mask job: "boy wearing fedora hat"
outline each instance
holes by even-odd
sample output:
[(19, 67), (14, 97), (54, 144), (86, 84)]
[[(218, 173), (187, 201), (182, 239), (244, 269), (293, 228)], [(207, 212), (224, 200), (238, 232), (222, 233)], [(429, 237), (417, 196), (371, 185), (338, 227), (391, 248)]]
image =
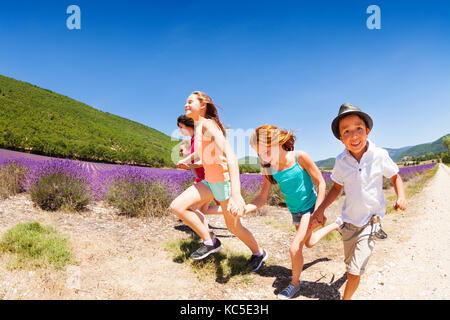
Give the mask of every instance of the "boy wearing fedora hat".
[(393, 185), (398, 199), (393, 208), (405, 210), (407, 206), (403, 183), (398, 173), (399, 169), (389, 156), (387, 151), (377, 146), (367, 138), (374, 124), (371, 117), (352, 104), (346, 103), (340, 107), (338, 115), (333, 121), (331, 126), (334, 136), (344, 144), (346, 149), (337, 157), (331, 177), (334, 184), (322, 203), (312, 216), (319, 224), (324, 222), (324, 210), (336, 199), (343, 188), (345, 192), (345, 199), (342, 211), (342, 219), (343, 223), (340, 227), (344, 246), (344, 254), (347, 272), (347, 282), (344, 292), (343, 299), (351, 299), (359, 284), (362, 275), (375, 245), (374, 235), (379, 231), (379, 221), (385, 216), (385, 202), (382, 188), (383, 176), (389, 179)]

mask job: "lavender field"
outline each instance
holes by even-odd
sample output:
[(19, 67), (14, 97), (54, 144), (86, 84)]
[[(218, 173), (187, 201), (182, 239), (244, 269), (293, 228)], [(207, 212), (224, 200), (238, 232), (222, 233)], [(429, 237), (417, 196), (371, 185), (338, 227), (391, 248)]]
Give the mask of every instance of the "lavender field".
[[(20, 183), (24, 192), (29, 192), (32, 196), (33, 200), (46, 209), (54, 210), (59, 208), (57, 203), (61, 198), (68, 197), (76, 202), (70, 209), (82, 209), (87, 203), (104, 200), (117, 207), (125, 214), (138, 215), (142, 213), (151, 211), (163, 215), (172, 200), (193, 182), (193, 176), (190, 170), (164, 169), (86, 162), (74, 160), (60, 159), (0, 149), (0, 168), (13, 164), (25, 170)], [(247, 202), (258, 194), (263, 180), (261, 174), (241, 174), (242, 193)], [(399, 173), (405, 181), (434, 167), (435, 163), (425, 165), (401, 168)], [(329, 173), (322, 173), (329, 188), (332, 183)], [(278, 189), (278, 199), (282, 198)]]

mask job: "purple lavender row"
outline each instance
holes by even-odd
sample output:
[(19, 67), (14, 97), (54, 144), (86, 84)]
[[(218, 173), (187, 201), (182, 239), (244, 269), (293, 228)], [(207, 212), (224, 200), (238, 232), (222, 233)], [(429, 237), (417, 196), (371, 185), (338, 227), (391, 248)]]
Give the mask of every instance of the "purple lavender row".
[[(138, 167), (125, 165), (120, 165), (86, 162), (74, 160), (65, 160), (0, 149), (0, 167), (13, 161), (15, 163), (29, 169), (23, 182), (25, 190), (29, 190), (30, 187), (37, 183), (42, 176), (50, 172), (60, 172), (84, 182), (88, 185), (93, 196), (97, 200), (104, 199), (106, 193), (110, 185), (118, 180), (127, 181), (134, 181), (157, 182), (163, 185), (165, 189), (171, 193), (174, 197), (183, 191), (183, 189), (192, 183), (193, 177), (190, 171), (182, 170)], [(262, 185), (263, 177), (259, 174), (240, 174), (242, 188), (248, 193), (252, 194), (258, 192)], [(423, 173), (437, 165), (434, 163), (418, 166), (400, 168), (400, 175), (406, 180), (411, 178), (419, 173)], [(330, 173), (322, 173), (327, 184), (332, 182), (330, 178)]]

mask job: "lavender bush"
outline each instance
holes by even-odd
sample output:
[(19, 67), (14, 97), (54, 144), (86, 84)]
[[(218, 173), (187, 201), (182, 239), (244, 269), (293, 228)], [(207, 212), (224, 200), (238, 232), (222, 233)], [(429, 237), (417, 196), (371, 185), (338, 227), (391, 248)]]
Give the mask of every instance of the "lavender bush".
[(85, 209), (92, 199), (92, 193), (90, 187), (91, 182), (90, 177), (83, 168), (81, 162), (66, 160), (49, 160), (31, 168), (27, 177), (27, 182), (32, 201), (38, 205), (41, 209), (52, 211), (63, 209), (69, 211), (80, 211)]
[(104, 176), (105, 181), (108, 188), (106, 195), (106, 199), (108, 203), (119, 209), (121, 213), (131, 216), (161, 216), (167, 213), (167, 209), (172, 201), (179, 194), (183, 191), (187, 181), (192, 180), (192, 175), (182, 171), (176, 170), (170, 170), (164, 171), (152, 169), (127, 166), (124, 166), (119, 169)]
[(405, 181), (409, 181), (408, 180), (413, 178), (418, 175), (420, 175), (433, 168), (436, 164), (437, 163), (430, 163), (428, 164), (411, 167), (403, 167), (399, 169), (399, 174), (402, 178)]

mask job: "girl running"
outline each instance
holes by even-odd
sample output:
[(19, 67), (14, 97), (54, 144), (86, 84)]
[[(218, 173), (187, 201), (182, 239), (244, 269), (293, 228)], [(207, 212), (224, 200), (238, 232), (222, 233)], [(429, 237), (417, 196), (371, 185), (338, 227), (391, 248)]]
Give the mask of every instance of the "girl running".
[[(282, 192), (286, 199), (286, 204), (292, 215), (293, 222), (297, 231), (289, 250), (292, 263), (292, 281), (278, 296), (279, 299), (290, 299), (300, 290), (299, 281), (304, 262), (302, 252), (303, 246), (312, 247), (323, 237), (330, 232), (338, 228), (339, 223), (333, 223), (313, 233), (311, 232), (319, 225), (314, 219), (314, 224), (310, 224), (311, 215), (324, 199), (326, 186), (325, 181), (319, 169), (305, 151), (294, 151), (295, 136), (292, 131), (288, 131), (266, 124), (256, 129), (250, 139), (251, 146), (257, 153), (263, 167), (263, 184), (260, 193), (251, 203), (246, 205), (245, 214), (262, 207), (267, 201), (271, 185), (278, 183)], [(313, 181), (318, 187), (318, 193), (314, 190)]]
[(196, 213), (189, 208), (211, 202), (214, 198), (219, 202), (228, 230), (239, 238), (253, 252), (250, 261), (252, 265), (252, 271), (258, 270), (267, 258), (267, 252), (260, 248), (251, 232), (242, 226), (240, 219), (245, 209), (245, 203), (241, 195), (238, 161), (225, 136), (225, 130), (219, 118), (216, 107), (210, 98), (203, 92), (195, 91), (187, 99), (185, 107), (186, 116), (194, 120), (195, 128), (195, 145), (193, 153), (178, 163), (179, 168), (186, 166), (199, 157), (205, 172), (205, 179), (187, 189), (170, 204), (170, 210), (199, 235), (203, 242), (202, 246), (192, 254), (191, 258), (198, 260), (222, 249), (219, 239), (211, 236), (204, 224)]

